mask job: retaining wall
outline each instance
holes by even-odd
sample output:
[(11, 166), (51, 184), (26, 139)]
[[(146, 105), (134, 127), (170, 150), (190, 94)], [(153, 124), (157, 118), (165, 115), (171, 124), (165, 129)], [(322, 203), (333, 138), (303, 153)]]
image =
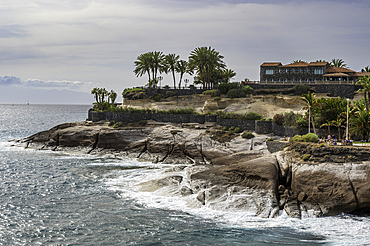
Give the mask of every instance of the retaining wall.
[(138, 122), (144, 120), (153, 120), (159, 122), (184, 123), (196, 123), (203, 124), (206, 122), (216, 122), (219, 126), (235, 127), (239, 127), (244, 130), (255, 132), (258, 134), (273, 134), (279, 136), (293, 137), (295, 135), (300, 134), (300, 132), (291, 127), (278, 125), (270, 121), (241, 120), (233, 119), (223, 119), (215, 115), (200, 115), (178, 114), (170, 114), (148, 113), (124, 113), (102, 112), (96, 112), (89, 109), (88, 116), (88, 120), (95, 122), (106, 120), (110, 121), (132, 123)]

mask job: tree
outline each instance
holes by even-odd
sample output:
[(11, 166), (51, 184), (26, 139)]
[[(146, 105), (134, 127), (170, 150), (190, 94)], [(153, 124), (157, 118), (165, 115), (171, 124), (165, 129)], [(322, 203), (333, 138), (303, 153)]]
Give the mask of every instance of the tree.
[(181, 56), (173, 54), (169, 54), (164, 57), (163, 64), (164, 70), (167, 75), (168, 72), (172, 72), (174, 87), (176, 90), (176, 82), (175, 75), (175, 71), (178, 70), (177, 67), (177, 62)]
[(361, 72), (370, 72), (370, 67), (368, 66), (364, 67), (366, 68), (361, 69)]
[(328, 128), (328, 134), (331, 135), (330, 130), (330, 126), (334, 125), (333, 124), (333, 122), (331, 121), (327, 121), (327, 122), (323, 124), (320, 126), (321, 128), (327, 126)]
[(363, 75), (365, 76), (360, 77), (358, 82), (356, 82), (356, 85), (360, 85), (364, 87), (363, 88), (358, 90), (364, 92), (364, 96), (366, 111), (369, 115), (369, 112), (368, 97), (370, 94), (370, 77), (367, 75)]
[(177, 71), (180, 75), (179, 83), (178, 87), (181, 88), (181, 84), (183, 76), (185, 73), (189, 73), (191, 76), (192, 72), (189, 68), (189, 63), (187, 61), (183, 60), (179, 60), (178, 62), (177, 60), (176, 69), (176, 73)]
[(97, 103), (99, 102), (99, 97), (98, 92), (99, 94), (99, 88), (96, 87), (92, 89), (91, 94), (93, 94)]
[(189, 60), (189, 67), (196, 71), (198, 80), (203, 84), (203, 88), (209, 88), (213, 86), (214, 81), (212, 81), (213, 74), (215, 73), (217, 69), (222, 69), (226, 67), (226, 66), (222, 59), (224, 58), (220, 53), (210, 47), (197, 47), (190, 53)]
[(112, 89), (108, 94), (108, 98), (110, 99), (112, 104), (114, 105), (115, 103), (115, 101), (117, 97), (117, 93)]
[(307, 64), (307, 61), (305, 61), (298, 59), (300, 60), (294, 60), (289, 64), (293, 64), (301, 62), (306, 62)]
[(316, 62), (328, 62), (325, 60), (316, 60)]
[(153, 79), (157, 79), (157, 75), (158, 73), (162, 73), (164, 70), (163, 62), (165, 57), (163, 53), (163, 52), (158, 51), (154, 51), (149, 53), (151, 57), (151, 67), (150, 65), (152, 72), (152, 77)]
[(345, 60), (339, 59), (337, 59), (333, 58), (330, 63), (330, 66), (333, 67), (340, 67), (347, 68), (347, 64), (343, 61)]
[(140, 77), (146, 73), (148, 74), (148, 82), (152, 81), (151, 80), (151, 78), (150, 74), (151, 68), (152, 58), (150, 53), (146, 53), (138, 56), (136, 61), (134, 62), (135, 68), (134, 72), (137, 77), (141, 76)]
[(360, 136), (362, 136), (363, 141), (364, 140), (368, 140), (368, 138), (370, 130), (370, 115), (365, 111), (358, 111), (354, 116), (350, 118), (350, 124), (349, 131), (351, 135)]
[(339, 134), (338, 138), (339, 140), (341, 139), (340, 128), (344, 126), (341, 124), (345, 121), (344, 120), (342, 117), (341, 119), (339, 115), (337, 118), (337, 119), (332, 121), (332, 125), (337, 127), (338, 129), (338, 136)]
[(226, 69), (222, 71), (222, 74), (225, 80), (224, 82), (230, 82), (231, 79), (236, 76), (236, 73), (231, 69)]
[(312, 113), (312, 109), (315, 105), (317, 100), (315, 98), (315, 93), (313, 93), (310, 91), (309, 90), (308, 94), (303, 94), (303, 97), (300, 98), (306, 103), (306, 107), (304, 108), (308, 109), (309, 117), (311, 117), (313, 127), (315, 135), (316, 133), (314, 118)]

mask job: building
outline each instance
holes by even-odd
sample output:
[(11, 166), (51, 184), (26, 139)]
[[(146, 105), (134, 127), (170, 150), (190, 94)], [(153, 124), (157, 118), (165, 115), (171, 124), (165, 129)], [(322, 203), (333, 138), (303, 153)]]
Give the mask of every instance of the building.
[(279, 62), (264, 62), (260, 67), (260, 82), (274, 82), (307, 83), (314, 83), (322, 81), (323, 82), (327, 81), (328, 83), (336, 81), (357, 81), (359, 77), (366, 75), (370, 75), (370, 73), (364, 72), (356, 72), (350, 69), (341, 67), (331, 67), (328, 62), (299, 62), (287, 65), (283, 65)]
[(328, 62), (309, 62), (311, 63), (303, 62), (299, 62), (287, 65), (283, 65), (279, 62), (264, 62), (260, 67), (260, 81), (263, 82), (313, 82), (325, 80), (323, 76), (325, 72), (330, 66)]

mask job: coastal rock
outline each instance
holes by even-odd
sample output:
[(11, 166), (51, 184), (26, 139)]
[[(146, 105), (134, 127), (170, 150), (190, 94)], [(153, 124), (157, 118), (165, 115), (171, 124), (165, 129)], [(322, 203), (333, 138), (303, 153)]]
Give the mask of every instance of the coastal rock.
[(232, 163), (224, 163), (224, 166), (214, 166), (208, 170), (199, 172), (191, 175), (191, 182), (192, 190), (198, 193), (199, 200), (206, 205), (219, 209), (242, 209), (248, 211), (255, 215), (263, 217), (270, 217), (275, 216), (278, 209), (278, 203), (276, 194), (278, 183), (278, 166), (274, 156), (270, 155), (252, 159), (236, 158), (236, 161)]

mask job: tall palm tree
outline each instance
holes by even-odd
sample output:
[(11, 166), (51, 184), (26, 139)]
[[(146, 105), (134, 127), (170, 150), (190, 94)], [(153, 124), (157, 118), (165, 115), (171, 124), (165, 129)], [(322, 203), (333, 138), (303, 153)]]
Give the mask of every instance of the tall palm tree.
[(300, 60), (294, 60), (289, 64), (293, 64), (301, 62), (308, 62), (303, 60), (302, 60), (298, 59)]
[(350, 118), (350, 123), (349, 132), (354, 135), (357, 136), (362, 136), (363, 140), (368, 140), (368, 138), (370, 131), (370, 114), (369, 114), (365, 111), (358, 111), (354, 116)]
[(177, 60), (176, 69), (176, 73), (177, 71), (180, 75), (179, 84), (178, 83), (178, 88), (181, 88), (181, 84), (182, 80), (184, 74), (187, 73), (191, 75), (192, 73), (191, 69), (189, 67), (189, 63), (187, 61), (183, 60), (179, 60), (178, 62)]
[(95, 98), (97, 103), (99, 102), (99, 97), (98, 92), (99, 94), (99, 88), (96, 87), (92, 89), (91, 94), (93, 94)]
[(146, 72), (148, 75), (148, 82), (152, 81), (151, 80), (150, 71), (151, 71), (152, 61), (152, 57), (150, 53), (145, 53), (138, 56), (136, 61), (134, 62), (135, 68), (134, 72), (137, 77), (144, 75)]
[(331, 135), (330, 130), (330, 128), (333, 124), (334, 123), (330, 121), (326, 121), (326, 123), (325, 123), (320, 126), (321, 128), (327, 126), (328, 128), (328, 134)]
[(315, 105), (317, 100), (315, 97), (315, 93), (313, 93), (310, 91), (309, 90), (308, 94), (303, 94), (301, 98), (306, 104), (306, 107), (304, 108), (308, 109), (309, 115), (309, 117), (311, 117), (312, 124), (313, 126), (314, 132), (316, 135), (316, 132), (314, 118), (312, 113), (312, 109)]
[(366, 109), (366, 111), (369, 115), (369, 108), (367, 95), (370, 96), (370, 77), (367, 75), (363, 75), (365, 76), (360, 77), (358, 82), (356, 82), (356, 85), (362, 85), (363, 87), (364, 88), (358, 90), (364, 92), (364, 97)]
[(157, 51), (156, 51), (148, 53), (151, 55), (151, 62), (150, 66), (152, 71), (152, 79), (156, 79), (158, 73), (162, 73), (164, 70), (163, 61), (165, 56), (164, 56), (163, 52)]
[(210, 47), (197, 47), (190, 53), (189, 60), (189, 66), (195, 70), (199, 79), (203, 84), (203, 88), (210, 87), (213, 81), (211, 81), (212, 77), (212, 73), (217, 69), (221, 69), (226, 67), (226, 66), (222, 59), (224, 58), (220, 53)]
[(165, 73), (171, 72), (173, 77), (174, 88), (176, 89), (176, 85), (175, 72), (177, 69), (177, 63), (180, 57), (179, 55), (173, 54), (169, 54), (165, 56), (163, 62), (163, 66)]
[(364, 67), (366, 68), (361, 69), (361, 72), (370, 72), (370, 67), (368, 66)]
[(316, 62), (328, 62), (325, 60), (316, 60)]
[(333, 67), (340, 67), (347, 68), (347, 64), (343, 61), (345, 60), (333, 58), (330, 63), (330, 66)]

